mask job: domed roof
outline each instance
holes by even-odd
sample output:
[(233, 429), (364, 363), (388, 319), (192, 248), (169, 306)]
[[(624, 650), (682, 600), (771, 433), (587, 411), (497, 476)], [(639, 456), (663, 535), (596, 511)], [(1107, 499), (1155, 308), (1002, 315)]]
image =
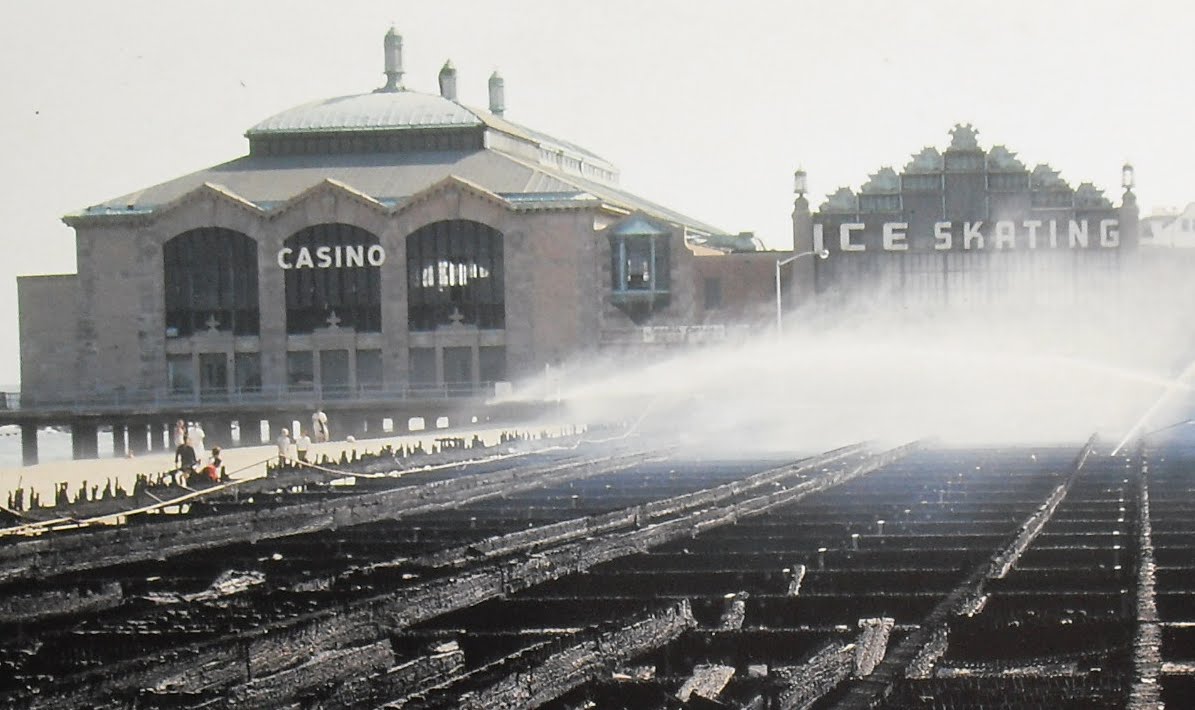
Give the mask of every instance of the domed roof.
[(442, 96), (400, 90), (339, 97), (315, 101), (292, 108), (268, 118), (249, 129), (247, 136), (278, 133), (385, 130), (483, 125), (483, 121), (470, 110)]

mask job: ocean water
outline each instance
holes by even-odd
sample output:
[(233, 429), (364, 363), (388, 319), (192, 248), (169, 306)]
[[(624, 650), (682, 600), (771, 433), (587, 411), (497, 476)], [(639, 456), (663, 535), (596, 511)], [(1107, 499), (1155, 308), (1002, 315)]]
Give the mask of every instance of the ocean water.
[[(39, 463), (73, 460), (70, 429), (42, 428), (38, 434)], [(22, 452), (20, 427), (15, 425), (0, 426), (0, 468), (22, 467)], [(113, 456), (112, 436), (110, 429), (101, 429), (97, 437), (98, 453), (101, 458), (109, 458)]]

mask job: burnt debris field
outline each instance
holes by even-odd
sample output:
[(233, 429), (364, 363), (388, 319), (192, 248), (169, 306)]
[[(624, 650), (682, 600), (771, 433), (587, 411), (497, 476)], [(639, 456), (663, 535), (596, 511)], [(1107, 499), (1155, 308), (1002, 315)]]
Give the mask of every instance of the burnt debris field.
[(894, 448), (858, 445), (812, 455), (738, 460), (702, 458), (632, 439), (603, 445), (577, 444), (384, 476), (385, 465), (346, 466), (343, 477), (276, 477), (249, 490), (229, 490), (179, 508), (129, 516), (118, 524), (10, 529), (0, 540), (0, 707), (67, 708), (972, 708), (1142, 708), (1195, 707), (1195, 506), (1190, 497), (1195, 456), (1177, 448), (1137, 446), (1113, 455), (1106, 443), (959, 450), (917, 443)]

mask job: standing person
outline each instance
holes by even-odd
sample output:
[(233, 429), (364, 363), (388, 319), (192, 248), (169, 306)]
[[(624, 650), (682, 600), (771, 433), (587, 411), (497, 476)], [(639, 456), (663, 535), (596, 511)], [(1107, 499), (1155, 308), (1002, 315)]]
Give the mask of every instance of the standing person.
[(308, 460), (308, 452), (313, 442), (306, 432), (301, 432), (296, 441), (296, 454), (299, 461), (306, 463)]
[(290, 457), (290, 449), (291, 441), (288, 429), (282, 428), (276, 442), (278, 449), (279, 465), (285, 465)]
[(183, 442), (176, 448), (175, 457), (176, 469), (180, 471), (185, 475), (193, 474), (198, 458), (189, 438), (184, 438)]
[(182, 445), (187, 436), (187, 430), (185, 422), (181, 419), (180, 419), (175, 422), (173, 433), (173, 444), (176, 448), (176, 449)]
[(201, 424), (198, 422), (194, 422), (189, 433), (192, 445), (196, 451), (206, 451), (204, 444), (206, 436)]
[(328, 418), (326, 414), (321, 408), (312, 414), (312, 430), (316, 442), (327, 442), (330, 438), (330, 434), (328, 424)]

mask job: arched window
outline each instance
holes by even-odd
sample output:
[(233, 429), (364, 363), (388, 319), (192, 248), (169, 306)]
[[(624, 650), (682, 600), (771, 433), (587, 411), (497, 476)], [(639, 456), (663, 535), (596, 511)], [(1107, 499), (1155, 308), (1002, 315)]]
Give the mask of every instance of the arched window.
[(366, 230), (348, 224), (330, 223), (306, 228), (289, 237), (279, 255), (279, 264), (286, 269), (285, 284), (288, 334), (310, 333), (315, 329), (333, 326), (354, 329), (359, 332), (381, 332), (381, 307), (380, 274), (385, 255), (377, 237)]
[(172, 238), (163, 247), (166, 337), (181, 337), (204, 331), (231, 332), (238, 335), (257, 335), (259, 330), (258, 277), (257, 244), (243, 233), (212, 227), (190, 230)]
[(488, 225), (466, 220), (452, 220), (433, 223), (417, 230), (407, 237), (408, 314), (409, 328), (413, 331), (429, 331), (441, 326), (457, 324), (473, 325), (481, 329), (503, 329), (505, 317), (504, 285), (503, 235)]

